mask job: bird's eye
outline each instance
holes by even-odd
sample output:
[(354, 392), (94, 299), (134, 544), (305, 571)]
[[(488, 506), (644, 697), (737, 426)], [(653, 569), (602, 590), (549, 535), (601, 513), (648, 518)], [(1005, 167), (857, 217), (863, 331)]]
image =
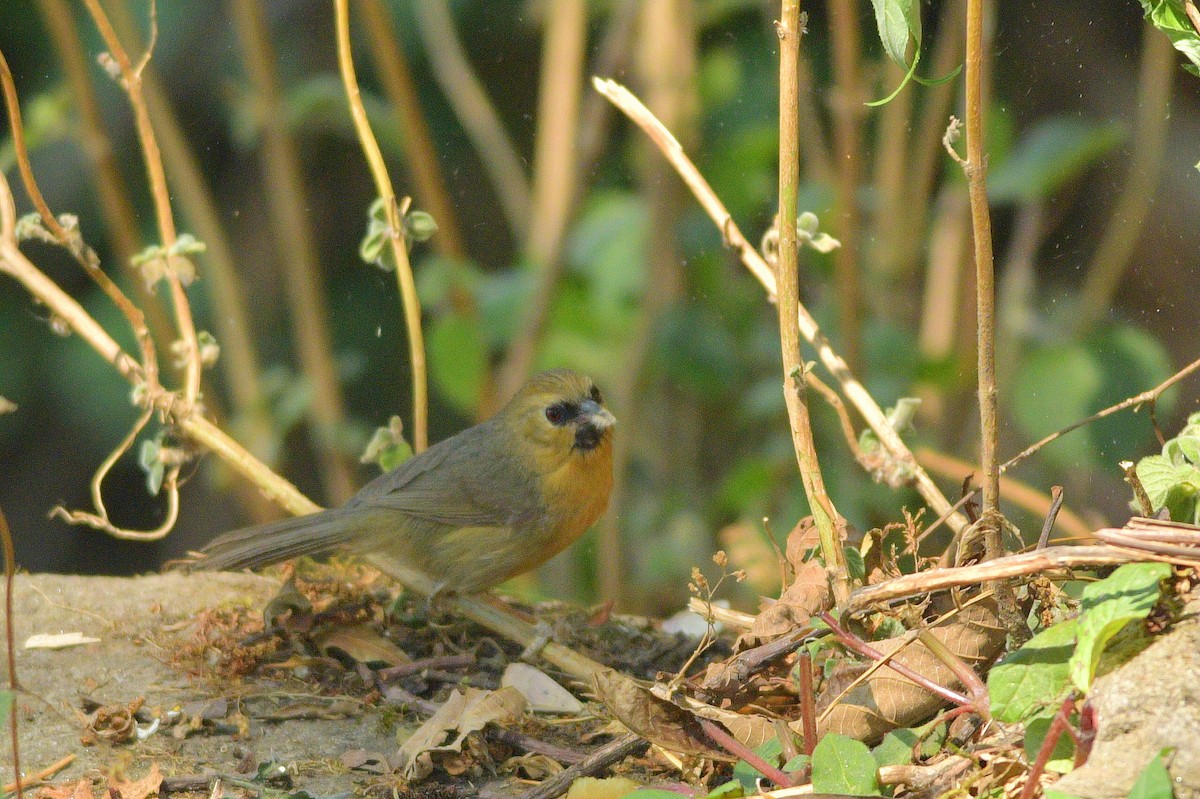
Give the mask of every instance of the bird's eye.
[(545, 411), (545, 416), (550, 423), (557, 426), (565, 423), (570, 418), (570, 408), (564, 403), (557, 403), (547, 407)]
[(590, 398), (595, 402), (602, 405), (603, 399), (600, 390), (594, 384), (590, 390)]

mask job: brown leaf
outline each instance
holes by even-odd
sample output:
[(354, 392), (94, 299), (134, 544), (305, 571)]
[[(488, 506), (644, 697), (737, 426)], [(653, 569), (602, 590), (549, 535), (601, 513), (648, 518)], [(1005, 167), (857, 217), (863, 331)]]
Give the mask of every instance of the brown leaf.
[(335, 626), (317, 638), (316, 642), (321, 652), (328, 653), (330, 649), (339, 649), (358, 663), (386, 663), (389, 667), (411, 662), (411, 658), (402, 650), (379, 633), (370, 624), (358, 624), (349, 626)]
[(739, 638), (739, 647), (746, 647), (790, 632), (807, 624), (812, 616), (830, 607), (832, 599), (827, 575), (823, 566), (814, 559), (800, 564), (796, 571), (796, 578), (779, 599), (760, 613), (749, 631)]
[(611, 669), (606, 669), (597, 673), (594, 678), (597, 694), (612, 714), (631, 730), (663, 748), (685, 754), (697, 755), (724, 761), (736, 760), (727, 752), (716, 746), (702, 729), (694, 713), (669, 701), (659, 698), (630, 678)]
[(399, 753), (408, 779), (419, 779), (429, 774), (432, 768), (431, 752), (455, 752), (461, 750), (468, 734), (484, 729), (488, 723), (511, 724), (518, 722), (525, 712), (526, 700), (515, 688), (503, 688), (492, 692), (468, 687), (463, 694), (455, 690), (437, 712), (418, 728), (402, 746)]
[(151, 764), (148, 774), (140, 779), (132, 781), (116, 776), (111, 777), (109, 781), (108, 794), (109, 799), (145, 799), (158, 794), (163, 778), (157, 762)]
[(813, 517), (808, 516), (801, 519), (789, 534), (786, 545), (785, 556), (795, 575), (799, 574), (805, 563), (808, 553), (819, 546), (819, 535)]
[(93, 791), (90, 779), (84, 778), (75, 782), (41, 787), (36, 794), (36, 799), (93, 799)]
[[(944, 701), (885, 666), (879, 669), (838, 703), (819, 727), (820, 733), (837, 732), (871, 744), (893, 729), (911, 726), (930, 716), (944, 705)], [(931, 628), (931, 632), (952, 652), (977, 671), (985, 669), (1003, 648), (1005, 631), (998, 618), (994, 602), (986, 601), (969, 605), (945, 623)], [(903, 649), (894, 659), (937, 683), (956, 688), (961, 687), (950, 669), (918, 640)], [(870, 644), (885, 656), (896, 651), (904, 641), (902, 636)], [(822, 691), (819, 703), (829, 704), (839, 691), (828, 688)]]
[(383, 754), (362, 749), (345, 751), (341, 756), (342, 763), (349, 769), (356, 769), (382, 775), (391, 772), (387, 757)]

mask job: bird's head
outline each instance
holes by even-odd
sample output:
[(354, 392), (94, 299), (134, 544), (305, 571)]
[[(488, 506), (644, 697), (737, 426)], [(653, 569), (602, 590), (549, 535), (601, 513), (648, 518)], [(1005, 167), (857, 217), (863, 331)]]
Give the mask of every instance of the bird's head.
[(500, 414), (533, 450), (533, 455), (543, 467), (550, 467), (574, 457), (589, 459), (598, 454), (608, 454), (611, 446), (611, 429), (616, 420), (604, 406), (600, 392), (589, 378), (565, 369), (558, 369), (537, 374), (521, 388)]

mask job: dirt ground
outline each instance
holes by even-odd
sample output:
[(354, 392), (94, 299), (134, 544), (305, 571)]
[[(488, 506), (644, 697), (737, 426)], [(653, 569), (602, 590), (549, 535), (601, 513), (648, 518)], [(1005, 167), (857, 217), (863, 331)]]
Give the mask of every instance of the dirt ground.
[[(257, 615), (279, 591), (278, 580), (249, 574), (169, 574), (131, 578), (19, 575), (14, 596), (18, 675), (24, 690), (17, 699), (23, 772), (33, 774), (72, 753), (77, 759), (53, 778), (56, 784), (97, 772), (141, 777), (156, 763), (167, 778), (216, 772), (250, 779), (263, 763), (276, 763), (289, 773), (292, 787), (317, 797), (372, 793), (392, 796), (387, 776), (347, 765), (347, 754), (377, 753), (389, 758), (424, 717), (364, 698), (364, 690), (342, 690), (316, 677), (311, 660), (295, 654), (281, 665), (261, 664), (246, 676), (231, 675), (217, 654), (196, 646), (198, 625), (213, 624), (212, 610), (247, 618)], [(1093, 698), (1100, 713), (1098, 743), (1088, 764), (1055, 786), (1069, 794), (1100, 799), (1124, 796), (1142, 765), (1165, 746), (1176, 750), (1169, 760), (1179, 799), (1200, 798), (1200, 607), (1193, 604), (1171, 631), (1123, 667), (1098, 681)], [(627, 638), (608, 651), (624, 650), (629, 660), (611, 664), (636, 674), (687, 656), (687, 641), (654, 646), (636, 630), (623, 631)], [(107, 713), (119, 710), (141, 700), (144, 719), (176, 708), (189, 716), (195, 729), (137, 722), (140, 733), (125, 741)], [(441, 778), (485, 797), (517, 797), (532, 785), (513, 772)], [(582, 741), (584, 730), (596, 730), (603, 722), (596, 719), (577, 727), (538, 722), (539, 737), (558, 739), (580, 751), (598, 745)], [(77, 632), (100, 641), (66, 649), (26, 649), (23, 644), (30, 635)], [(482, 669), (462, 681), (492, 688), (494, 679)], [(12, 763), (4, 756), (4, 782), (12, 780)], [(352, 669), (342, 669), (344, 681), (359, 679)], [(497, 649), (499, 660), (514, 657)]]

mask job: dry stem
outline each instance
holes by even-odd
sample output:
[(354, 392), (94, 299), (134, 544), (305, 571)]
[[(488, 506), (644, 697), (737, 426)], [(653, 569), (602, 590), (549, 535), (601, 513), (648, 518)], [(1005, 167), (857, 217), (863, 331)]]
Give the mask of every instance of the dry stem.
[[(629, 90), (614, 81), (593, 78), (594, 87), (638, 125), (658, 147), (723, 234), (726, 245), (732, 249), (773, 299), (777, 295), (775, 275), (763, 258), (744, 236), (723, 204), (669, 131)], [(820, 360), (835, 378), (846, 396), (864, 418), (893, 459), (911, 471), (916, 489), (937, 514), (949, 516), (947, 523), (957, 532), (968, 524), (961, 513), (953, 512), (951, 504), (915, 460), (907, 446), (892, 427), (883, 411), (848, 368), (844, 360), (836, 353), (803, 304), (797, 304), (800, 333), (816, 348)]]
[(798, 67), (801, 29), (799, 0), (784, 0), (777, 30), (780, 41), (779, 237), (777, 299), (783, 362), (783, 389), (790, 422), (792, 440), (807, 500), (816, 525), (835, 600), (839, 606), (848, 598), (850, 589), (842, 538), (845, 523), (833, 504), (825, 487), (813, 438), (803, 379), (805, 368), (801, 355), (798, 316), (799, 311), (798, 238), (796, 224), (799, 175), (799, 131), (797, 110), (799, 106)]
[(379, 196), (383, 199), (385, 212), (392, 234), (389, 239), (402, 301), (408, 337), (413, 386), (413, 448), (418, 454), (428, 447), (428, 408), (426, 363), (419, 302), (412, 270), (408, 257), (400, 210), (380, 149), (370, 128), (357, 83), (350, 44), (348, 0), (335, 0), (339, 66), (356, 130), (373, 176)]

